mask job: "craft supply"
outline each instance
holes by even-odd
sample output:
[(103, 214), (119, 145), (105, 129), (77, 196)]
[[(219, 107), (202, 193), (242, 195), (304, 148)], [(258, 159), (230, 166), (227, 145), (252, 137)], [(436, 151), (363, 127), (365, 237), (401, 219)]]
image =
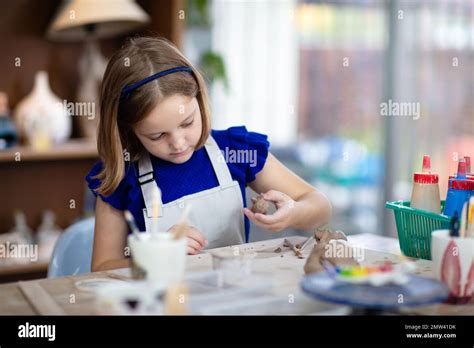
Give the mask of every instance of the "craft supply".
[(447, 194), (445, 207), (443, 213), (448, 216), (453, 216), (455, 211), (460, 212), (465, 204), (474, 193), (474, 180), (469, 180), (466, 175), (466, 162), (465, 158), (461, 158), (458, 163), (458, 169), (456, 177), (449, 180), (448, 192)]
[(413, 208), (431, 212), (439, 214), (441, 209), (440, 207), (439, 178), (438, 173), (432, 173), (431, 170), (430, 157), (426, 154), (423, 158), (423, 163), (422, 172), (415, 172), (413, 178), (413, 186), (411, 198), (411, 207)]
[(316, 241), (316, 242), (325, 241), (323, 242), (328, 242), (329, 240), (338, 239), (346, 240), (347, 242), (347, 238), (343, 231), (338, 230), (334, 231), (333, 231), (329, 229), (319, 229), (314, 233), (314, 237)]
[(470, 237), (474, 237), (474, 196), (471, 196), (469, 202), (468, 208), (467, 223), (467, 236)]
[(314, 237), (317, 242), (306, 261), (304, 268), (305, 274), (321, 272), (324, 271), (324, 263), (328, 262), (334, 266), (339, 267), (347, 265), (350, 266), (356, 266), (360, 264), (353, 258), (355, 248), (354, 250), (348, 243), (345, 234), (341, 231), (334, 231), (325, 229), (323, 230), (319, 230), (315, 232)]
[(163, 314), (163, 309), (159, 299), (164, 295), (166, 287), (158, 282), (136, 281), (131, 282), (123, 281), (116, 281), (112, 283), (98, 287), (94, 292), (95, 304), (97, 314), (114, 315), (138, 315)]
[(166, 291), (165, 299), (164, 314), (167, 315), (185, 315), (187, 312), (187, 304), (188, 300), (189, 292), (188, 286), (182, 283), (178, 283), (169, 286)]
[(468, 238), (454, 237), (450, 236), (450, 231), (446, 230), (437, 230), (432, 232), (431, 248), (432, 266), (435, 278), (446, 284), (451, 293), (451, 297), (448, 301), (453, 303), (464, 304), (470, 301), (474, 296), (474, 238)]
[(303, 255), (300, 250), (295, 247), (288, 239), (284, 239), (284, 243), (288, 245), (293, 251), (297, 257), (301, 259), (304, 258)]
[(153, 199), (152, 212), (153, 223), (152, 226), (152, 232), (155, 237), (158, 233), (158, 225), (159, 207), (161, 199), (160, 198), (161, 193), (159, 189), (154, 191)]
[[(464, 160), (466, 163), (466, 178), (469, 180), (474, 180), (474, 172), (472, 171), (471, 162), (471, 157), (469, 156), (464, 156)], [(457, 175), (458, 174), (454, 174), (449, 176), (449, 179), (455, 179)]]
[(414, 271), (416, 267), (413, 262), (406, 260), (394, 265), (388, 261), (381, 265), (364, 266), (356, 265), (347, 265), (336, 267), (325, 261), (323, 262), (323, 266), (330, 276), (340, 281), (355, 284), (361, 284), (366, 283), (371, 285), (378, 286), (390, 283), (403, 284), (408, 281), (407, 273)]
[(178, 223), (172, 231), (173, 235), (173, 239), (179, 239), (183, 237), (185, 235), (188, 224), (188, 215), (191, 209), (191, 205), (187, 204), (182, 214)]
[(450, 236), (453, 237), (458, 237), (459, 235), (459, 220), (457, 211), (456, 211), (450, 222)]
[(307, 239), (298, 249), (301, 251), (308, 246), (313, 239), (314, 238), (314, 234), (313, 236), (307, 238)]
[(466, 226), (467, 220), (466, 216), (467, 212), (467, 203), (468, 205), (467, 201), (463, 206), (462, 213), (461, 211), (460, 225), (459, 236), (462, 238), (464, 238), (466, 233)]
[[(186, 238), (174, 239), (171, 233), (158, 233), (154, 235), (150, 233), (142, 233), (138, 239), (129, 234), (128, 239), (128, 244), (130, 247), (132, 260), (135, 267), (144, 273), (146, 279), (162, 284), (168, 284), (174, 282), (178, 282), (182, 279), (185, 270), (187, 241)], [(134, 274), (135, 278), (140, 273)]]
[[(380, 287), (369, 284), (353, 284), (342, 282), (332, 277), (326, 272), (316, 274), (312, 274), (303, 278), (301, 284), (302, 290), (307, 294), (319, 300), (330, 302), (337, 304), (343, 304), (356, 307), (358, 309), (371, 309), (367, 314), (382, 314), (382, 310), (388, 309), (393, 310), (397, 308), (424, 305), (440, 302), (447, 298), (449, 292), (447, 288), (438, 281), (425, 277), (420, 277), (410, 274), (406, 274), (406, 283), (401, 285), (392, 283), (386, 284)], [(403, 293), (403, 301), (400, 301), (401, 295)]]
[(139, 238), (139, 233), (140, 233), (133, 217), (133, 216), (129, 210), (126, 210), (124, 213), (125, 218), (133, 234), (138, 238)]
[(268, 211), (269, 205), (269, 204), (264, 198), (262, 194), (260, 194), (256, 197), (252, 197), (251, 200), (253, 204), (251, 209), (253, 213), (258, 213), (266, 215)]
[(229, 283), (238, 283), (250, 275), (252, 271), (253, 260), (257, 257), (257, 253), (250, 250), (241, 249), (235, 246), (233, 247), (227, 247), (209, 251), (212, 257), (212, 265), (213, 269), (222, 273), (222, 281)]
[(471, 158), (470, 156), (466, 156), (464, 157), (466, 164), (466, 169), (467, 175), (469, 175), (473, 174), (471, 170)]

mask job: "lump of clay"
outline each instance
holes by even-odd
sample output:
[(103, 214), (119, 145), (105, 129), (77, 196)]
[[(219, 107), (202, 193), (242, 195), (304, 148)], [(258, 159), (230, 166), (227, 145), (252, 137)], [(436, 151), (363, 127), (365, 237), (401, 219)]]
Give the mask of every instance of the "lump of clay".
[(322, 241), (329, 242), (329, 240), (336, 239), (334, 240), (341, 239), (347, 241), (347, 238), (343, 231), (336, 230), (338, 231), (324, 230), (319, 230), (314, 233), (315, 239), (318, 242)]
[(255, 213), (258, 213), (266, 215), (268, 210), (269, 206), (268, 202), (262, 197), (264, 196), (260, 194), (256, 197), (251, 198), (251, 200), (253, 203), (251, 210)]
[(304, 271), (306, 274), (315, 273), (321, 272), (324, 271), (324, 267), (322, 263), (323, 258), (325, 250), (325, 245), (327, 245), (327, 243), (323, 242), (318, 242), (314, 247), (306, 262), (304, 267)]
[[(323, 263), (328, 262), (334, 266), (357, 266), (359, 263), (350, 257), (336, 257), (325, 251), (332, 247), (329, 243), (335, 243), (330, 240), (343, 240), (347, 241), (345, 234), (341, 231), (336, 231), (325, 230), (315, 232), (315, 238), (317, 242), (306, 262), (304, 268), (306, 274), (314, 273), (324, 271)], [(351, 255), (351, 253), (348, 249), (343, 255)], [(344, 244), (343, 248), (352, 248), (349, 246)]]

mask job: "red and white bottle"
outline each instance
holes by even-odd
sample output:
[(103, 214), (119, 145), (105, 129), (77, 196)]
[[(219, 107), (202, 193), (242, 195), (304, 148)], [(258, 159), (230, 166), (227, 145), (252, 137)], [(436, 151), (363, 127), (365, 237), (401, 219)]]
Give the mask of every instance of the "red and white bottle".
[(439, 184), (439, 177), (437, 173), (431, 173), (430, 157), (426, 154), (423, 158), (423, 167), (422, 172), (415, 172), (413, 179), (413, 187), (411, 199), (411, 207), (417, 209), (440, 214), (441, 210)]

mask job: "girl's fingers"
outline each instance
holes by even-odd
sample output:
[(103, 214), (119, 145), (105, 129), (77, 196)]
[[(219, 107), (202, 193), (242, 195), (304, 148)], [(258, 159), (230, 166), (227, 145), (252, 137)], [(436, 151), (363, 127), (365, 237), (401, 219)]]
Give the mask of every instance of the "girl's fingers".
[(187, 246), (196, 250), (199, 251), (201, 250), (203, 246), (195, 240), (191, 238), (188, 237), (187, 240)]
[(263, 194), (264, 199), (270, 201), (275, 202), (273, 203), (283, 202), (288, 199), (288, 196), (285, 194), (279, 191), (273, 190), (269, 190), (269, 191)]
[(256, 225), (262, 228), (266, 229), (270, 229), (270, 226), (266, 224), (263, 223), (256, 218), (254, 213), (248, 209), (246, 208), (244, 208), (244, 212), (247, 217)]
[(186, 234), (188, 238), (192, 239), (198, 243), (201, 247), (201, 248), (206, 246), (208, 243), (208, 242), (204, 237), (199, 230), (194, 227), (190, 226), (188, 229)]
[(274, 214), (270, 215), (266, 215), (258, 213), (254, 213), (250, 210), (246, 208), (244, 208), (244, 212), (247, 217), (257, 224), (258, 223), (263, 224), (266, 228), (271, 227), (268, 225), (271, 225), (279, 222), (283, 220), (285, 216), (286, 212), (282, 209), (278, 209)]
[(267, 215), (261, 214), (260, 213), (254, 214), (255, 219), (256, 219), (261, 222), (268, 225), (277, 223), (283, 220), (284, 220), (285, 216), (287, 213), (287, 211), (283, 209), (285, 208), (279, 208), (275, 213), (271, 215)]
[(187, 249), (187, 254), (190, 255), (195, 255), (199, 253), (199, 251), (193, 248), (188, 246)]

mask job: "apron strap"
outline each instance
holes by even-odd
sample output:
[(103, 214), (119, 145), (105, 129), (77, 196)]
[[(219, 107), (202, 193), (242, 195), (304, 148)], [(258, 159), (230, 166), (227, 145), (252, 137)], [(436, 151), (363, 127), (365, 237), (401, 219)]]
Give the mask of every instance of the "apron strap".
[(218, 145), (213, 137), (209, 134), (208, 140), (205, 145), (208, 154), (212, 164), (213, 168), (218, 180), (220, 186), (224, 188), (232, 185), (233, 181), (231, 174), (224, 157)]
[(161, 192), (155, 180), (155, 176), (149, 154), (145, 153), (139, 161), (139, 174), (138, 179), (144, 200), (147, 213), (147, 216), (151, 218), (153, 214), (153, 201), (154, 197), (159, 197), (159, 209), (158, 216), (162, 216), (163, 206)]
[[(150, 157), (148, 153), (145, 153), (140, 159), (138, 164), (139, 174), (138, 179), (144, 200), (147, 213), (147, 216), (151, 218), (153, 211), (153, 201), (154, 197), (159, 197), (159, 212), (158, 216), (162, 216), (163, 212), (163, 204), (160, 190), (156, 182), (154, 173)], [(210, 134), (205, 145), (206, 150), (221, 188), (225, 188), (233, 184), (233, 180), (226, 162), (216, 142)]]

